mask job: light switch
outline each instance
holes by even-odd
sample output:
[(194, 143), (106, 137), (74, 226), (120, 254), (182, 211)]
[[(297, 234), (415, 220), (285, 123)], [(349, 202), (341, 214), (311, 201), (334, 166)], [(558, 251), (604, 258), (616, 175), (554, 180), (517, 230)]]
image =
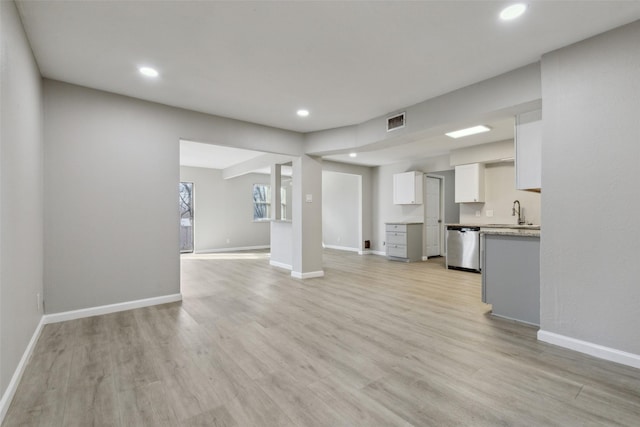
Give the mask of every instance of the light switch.
[(486, 212), (486, 216), (489, 217), (493, 217), (494, 213), (494, 211), (492, 210), (487, 210)]
[(306, 194), (306, 201), (307, 203), (311, 203), (313, 198), (312, 199), (312, 194)]
[(480, 217), (481, 215), (481, 211), (477, 210), (479, 211), (475, 211), (475, 215), (476, 217)]

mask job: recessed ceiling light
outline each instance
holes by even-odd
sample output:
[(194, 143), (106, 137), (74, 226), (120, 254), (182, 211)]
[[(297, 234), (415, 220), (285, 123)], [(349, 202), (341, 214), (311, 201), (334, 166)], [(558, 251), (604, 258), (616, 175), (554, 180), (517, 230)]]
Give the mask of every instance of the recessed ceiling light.
[(159, 73), (156, 69), (149, 67), (139, 67), (139, 72), (143, 75), (147, 77), (158, 77)]
[(357, 157), (357, 153), (353, 152), (351, 153), (349, 153), (349, 157), (353, 158)]
[(459, 138), (476, 134), (486, 132), (492, 130), (488, 127), (483, 125), (479, 125), (475, 126), (447, 133), (446, 132), (446, 136), (453, 138)]
[(522, 3), (518, 3), (509, 6), (505, 8), (501, 11), (499, 16), (503, 20), (511, 20), (519, 17), (525, 12), (527, 8), (527, 4)]
[(297, 115), (301, 117), (307, 117), (309, 115), (309, 111), (305, 109), (301, 109), (297, 111)]

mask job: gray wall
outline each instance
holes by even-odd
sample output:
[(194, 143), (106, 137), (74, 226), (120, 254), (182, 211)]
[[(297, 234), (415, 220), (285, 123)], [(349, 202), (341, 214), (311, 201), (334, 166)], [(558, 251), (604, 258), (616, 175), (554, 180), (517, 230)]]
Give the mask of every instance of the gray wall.
[(306, 134), (305, 139), (306, 152), (318, 155), (323, 153), (346, 152), (365, 146), (380, 148), (390, 146), (403, 138), (408, 142), (410, 136), (415, 139), (416, 134), (424, 137), (439, 135), (461, 124), (467, 124), (469, 119), (480, 120), (489, 120), (496, 117), (503, 117), (507, 114), (513, 115), (540, 107), (540, 63), (534, 63), (503, 74), (422, 102), (399, 111), (406, 111), (406, 127), (395, 130), (390, 134), (386, 132), (386, 122), (387, 114), (357, 125)]
[[(322, 258), (322, 164), (320, 159), (304, 155), (293, 159), (292, 163), (293, 177), (292, 182), (293, 194), (292, 225), (291, 229), (292, 241), (292, 276), (300, 278), (311, 277), (306, 275), (323, 275)], [(310, 201), (306, 198), (310, 196)]]
[(253, 222), (253, 207), (252, 190), (253, 184), (270, 184), (270, 176), (262, 174), (248, 174), (226, 180), (222, 178), (222, 170), (181, 166), (180, 171), (180, 181), (194, 182), (194, 252), (205, 252), (233, 248), (259, 246), (268, 246), (270, 242), (270, 227), (268, 222)]
[(13, 2), (1, 1), (0, 6), (0, 39), (1, 43), (0, 64), (0, 127), (1, 131), (0, 150), (0, 393), (4, 394), (18, 364), (42, 316), (37, 307), (36, 294), (43, 293), (43, 177), (42, 154), (43, 149), (42, 132), (42, 82)]
[(543, 121), (542, 168), (542, 215), (544, 226), (541, 241), (541, 329), (563, 335), (640, 355), (638, 327), (640, 320), (640, 264), (638, 260), (640, 236), (637, 217), (640, 210), (640, 189), (638, 174), (640, 159), (640, 20), (626, 26), (546, 55), (542, 59)]
[(322, 178), (322, 220), (323, 240), (324, 246), (335, 246), (360, 250), (360, 209), (361, 177), (357, 175), (347, 174), (327, 171), (323, 171)]
[(178, 228), (177, 190), (179, 179), (179, 138), (293, 155), (301, 150), (303, 140), (299, 134), (188, 111), (45, 79), (45, 213), (45, 292), (48, 313), (52, 313), (179, 293)]

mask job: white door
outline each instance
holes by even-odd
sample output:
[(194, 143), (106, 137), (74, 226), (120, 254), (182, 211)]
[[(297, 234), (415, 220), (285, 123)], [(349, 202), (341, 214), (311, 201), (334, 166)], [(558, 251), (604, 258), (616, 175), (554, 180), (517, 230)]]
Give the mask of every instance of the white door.
[(426, 199), (425, 214), (427, 257), (437, 256), (441, 255), (440, 245), (441, 237), (441, 223), (440, 214), (441, 210), (440, 203), (441, 198), (440, 193), (440, 179), (431, 177), (426, 177)]

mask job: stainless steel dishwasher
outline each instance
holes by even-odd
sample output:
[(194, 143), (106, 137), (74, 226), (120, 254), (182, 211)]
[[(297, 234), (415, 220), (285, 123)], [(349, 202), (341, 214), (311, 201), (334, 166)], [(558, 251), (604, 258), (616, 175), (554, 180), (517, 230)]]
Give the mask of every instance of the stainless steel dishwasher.
[(480, 227), (456, 226), (447, 226), (447, 236), (446, 240), (447, 244), (446, 267), (452, 269), (460, 269), (470, 271), (480, 272)]

